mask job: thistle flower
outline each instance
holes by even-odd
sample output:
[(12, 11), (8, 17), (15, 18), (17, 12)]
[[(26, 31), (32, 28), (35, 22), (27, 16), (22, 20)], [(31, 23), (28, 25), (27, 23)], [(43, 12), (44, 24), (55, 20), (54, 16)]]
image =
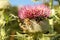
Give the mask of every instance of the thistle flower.
[(27, 18), (31, 18), (42, 17), (49, 17), (50, 15), (50, 10), (47, 6), (43, 5), (32, 5), (34, 6), (29, 5), (28, 6), (24, 6), (20, 8), (18, 8), (18, 14), (19, 18), (23, 19)]

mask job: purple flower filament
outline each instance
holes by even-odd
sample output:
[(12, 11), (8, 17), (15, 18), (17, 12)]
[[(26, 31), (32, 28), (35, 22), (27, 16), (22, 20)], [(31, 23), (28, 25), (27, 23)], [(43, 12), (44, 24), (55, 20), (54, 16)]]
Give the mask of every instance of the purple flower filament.
[(42, 17), (40, 16), (45, 17), (49, 17), (50, 15), (50, 8), (46, 7), (48, 6), (42, 5), (36, 5), (30, 6), (26, 5), (28, 6), (24, 6), (19, 9), (18, 7), (18, 14), (19, 18), (23, 19), (27, 18), (31, 18)]

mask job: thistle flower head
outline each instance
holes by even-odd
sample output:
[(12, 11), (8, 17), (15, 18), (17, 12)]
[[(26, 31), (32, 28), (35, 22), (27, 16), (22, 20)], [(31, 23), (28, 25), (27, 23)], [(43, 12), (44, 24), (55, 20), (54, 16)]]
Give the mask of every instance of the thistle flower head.
[(42, 17), (49, 17), (50, 15), (50, 10), (47, 6), (43, 5), (32, 5), (34, 6), (29, 5), (28, 6), (24, 6), (20, 8), (18, 8), (18, 14), (19, 18), (23, 19), (27, 18), (31, 18)]

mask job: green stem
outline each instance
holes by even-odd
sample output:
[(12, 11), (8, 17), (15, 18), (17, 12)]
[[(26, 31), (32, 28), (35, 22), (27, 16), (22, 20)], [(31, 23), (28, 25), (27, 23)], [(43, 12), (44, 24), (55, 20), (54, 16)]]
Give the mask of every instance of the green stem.
[[(53, 18), (51, 19), (49, 19), (50, 29), (49, 28), (50, 33), (53, 33), (54, 31), (53, 22)], [(53, 0), (50, 0), (50, 3), (49, 4), (51, 9), (53, 9)], [(52, 13), (52, 12), (51, 11), (51, 13)]]
[(51, 10), (53, 7), (53, 0), (50, 0), (50, 3), (49, 3)]

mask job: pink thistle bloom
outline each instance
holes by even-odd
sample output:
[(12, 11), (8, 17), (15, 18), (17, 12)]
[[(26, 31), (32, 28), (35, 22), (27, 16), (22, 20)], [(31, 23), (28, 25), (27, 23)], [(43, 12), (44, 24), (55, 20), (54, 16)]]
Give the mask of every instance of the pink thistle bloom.
[(23, 19), (27, 18), (31, 18), (42, 17), (40, 16), (45, 17), (49, 17), (50, 15), (50, 8), (46, 7), (48, 6), (42, 5), (36, 5), (30, 6), (31, 5), (27, 6), (24, 6), (20, 8), (18, 8), (18, 14), (19, 18)]

